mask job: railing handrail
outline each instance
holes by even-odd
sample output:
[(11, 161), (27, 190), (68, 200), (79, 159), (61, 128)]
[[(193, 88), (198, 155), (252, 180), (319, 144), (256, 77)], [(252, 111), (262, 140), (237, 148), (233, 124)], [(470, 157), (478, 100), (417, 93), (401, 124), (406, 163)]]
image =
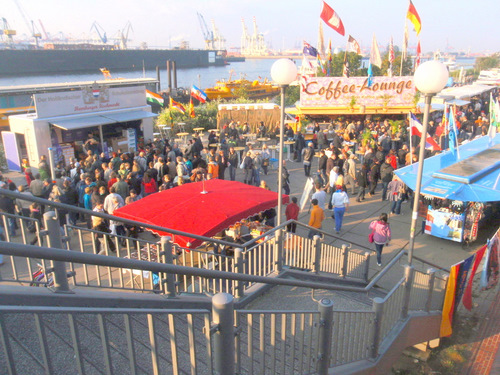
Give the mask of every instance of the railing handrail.
[(26, 306), (0, 305), (0, 311), (8, 313), (77, 313), (85, 314), (92, 313), (115, 314), (140, 313), (143, 314), (175, 314), (179, 313), (186, 314), (201, 314), (210, 313), (210, 311), (206, 309), (162, 309), (140, 308), (100, 307), (82, 307), (60, 306), (55, 307), (51, 306)]
[(59, 261), (120, 268), (125, 269), (135, 269), (153, 272), (164, 273), (174, 273), (192, 276), (200, 276), (210, 278), (217, 278), (269, 284), (295, 286), (317, 289), (350, 291), (355, 292), (366, 292), (366, 288), (327, 284), (314, 282), (249, 275), (245, 274), (176, 265), (115, 257), (44, 247), (19, 244), (0, 241), (0, 254), (15, 256)]

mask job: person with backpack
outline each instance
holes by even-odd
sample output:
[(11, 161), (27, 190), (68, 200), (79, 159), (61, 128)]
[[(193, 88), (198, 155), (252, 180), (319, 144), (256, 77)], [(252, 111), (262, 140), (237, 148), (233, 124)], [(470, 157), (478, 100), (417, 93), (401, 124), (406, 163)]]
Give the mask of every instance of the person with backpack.
[(385, 213), (381, 213), (378, 220), (375, 220), (370, 223), (369, 228), (372, 232), (369, 237), (370, 241), (375, 244), (375, 248), (377, 255), (377, 264), (379, 267), (382, 265), (381, 261), (381, 257), (384, 245), (388, 246), (391, 239), (391, 230), (390, 226), (388, 222), (388, 215)]
[(392, 202), (391, 205), (391, 213), (393, 214), (400, 215), (401, 211), (401, 207), (402, 203), (406, 197), (406, 187), (404, 183), (395, 175), (393, 179), (388, 185), (387, 199)]

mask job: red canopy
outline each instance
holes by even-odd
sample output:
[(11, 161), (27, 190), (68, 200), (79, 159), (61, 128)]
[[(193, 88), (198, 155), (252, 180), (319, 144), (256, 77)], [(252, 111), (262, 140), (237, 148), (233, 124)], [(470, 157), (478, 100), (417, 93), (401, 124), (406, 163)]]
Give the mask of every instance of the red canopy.
[[(114, 211), (114, 215), (124, 218), (208, 237), (212, 236), (240, 220), (277, 206), (278, 200), (278, 193), (238, 182), (214, 179), (204, 182), (206, 194), (202, 194), (203, 188), (203, 182), (191, 183), (150, 195), (133, 203)], [(197, 247), (203, 242), (197, 239), (193, 239), (186, 236), (173, 235), (174, 242), (184, 247)], [(289, 197), (283, 194), (283, 203), (288, 203)], [(160, 235), (171, 235), (165, 232), (154, 231)]]

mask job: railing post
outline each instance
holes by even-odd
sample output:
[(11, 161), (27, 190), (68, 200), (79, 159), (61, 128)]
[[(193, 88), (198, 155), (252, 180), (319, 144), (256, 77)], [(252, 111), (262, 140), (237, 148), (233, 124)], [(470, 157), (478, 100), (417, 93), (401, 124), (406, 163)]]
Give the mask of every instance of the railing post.
[(235, 339), (234, 316), (234, 307), (233, 296), (227, 293), (217, 293), (212, 299), (212, 304), (213, 326), (215, 331), (214, 336), (214, 354), (215, 374), (220, 375), (234, 375), (235, 371)]
[(283, 266), (283, 248), (284, 236), (283, 229), (281, 228), (276, 230), (275, 235), (275, 258), (276, 270), (279, 274), (282, 270)]
[[(173, 261), (172, 246), (171, 237), (166, 236), (162, 236), (160, 241), (163, 254), (164, 254), (165, 263), (172, 265)], [(168, 298), (174, 298), (176, 295), (176, 288), (175, 275), (171, 273), (167, 273), (166, 278), (166, 293), (165, 293)]]
[(314, 261), (313, 270), (317, 275), (320, 271), (321, 269), (321, 237), (317, 235), (316, 234), (313, 238), (314, 257)]
[(430, 267), (427, 271), (428, 276), (429, 274), (429, 279), (427, 295), (425, 310), (426, 312), (430, 312), (430, 311), (432, 307), (432, 298), (434, 290), (434, 286), (436, 274), (436, 270)]
[[(234, 250), (235, 268), (234, 272), (241, 274), (244, 274), (244, 260), (243, 249), (239, 248), (235, 248)], [(244, 282), (240, 280), (236, 280), (235, 282), (236, 286), (235, 291), (235, 297), (238, 298), (242, 298), (244, 295)]]
[[(52, 248), (63, 249), (59, 220), (54, 211), (50, 211), (43, 214), (45, 226), (48, 233), (48, 247)], [(53, 268), (55, 292), (60, 293), (71, 293), (68, 282), (66, 266), (65, 262), (59, 261), (52, 261), (51, 263)]]
[(371, 358), (374, 359), (378, 356), (378, 351), (381, 338), (381, 334), (382, 322), (384, 306), (384, 300), (379, 297), (375, 297), (373, 300), (372, 310), (374, 311), (375, 315), (374, 327), (373, 336), (373, 341), (371, 354)]
[(406, 319), (408, 315), (409, 306), (410, 302), (411, 291), (413, 286), (414, 270), (413, 266), (407, 265), (404, 266), (405, 269), (404, 274), (405, 272), (405, 277), (404, 296), (402, 309), (401, 313), (401, 317), (402, 319)]
[(370, 252), (366, 252), (364, 253), (365, 259), (365, 264), (364, 277), (364, 281), (367, 282), (369, 277), (369, 266), (370, 262), (371, 254)]
[(342, 244), (342, 248), (343, 260), (342, 272), (341, 276), (345, 278), (347, 276), (348, 258), (348, 247), (346, 244)]
[(319, 340), (318, 351), (318, 375), (327, 375), (330, 362), (331, 347), (333, 326), (333, 301), (327, 298), (322, 298), (318, 304), (318, 310), (320, 313)]

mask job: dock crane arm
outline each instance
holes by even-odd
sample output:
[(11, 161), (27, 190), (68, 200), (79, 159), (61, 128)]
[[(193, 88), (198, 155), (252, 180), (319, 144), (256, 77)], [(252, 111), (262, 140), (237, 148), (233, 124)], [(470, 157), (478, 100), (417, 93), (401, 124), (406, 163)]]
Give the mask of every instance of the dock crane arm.
[(213, 43), (214, 45), (214, 36), (212, 31), (210, 31), (205, 21), (203, 16), (199, 13), (197, 13), (200, 25), (203, 35), (205, 43), (205, 48), (208, 49), (215, 49)]
[[(95, 21), (94, 21), (91, 27), (90, 31), (92, 31), (94, 28), (97, 33), (102, 43), (107, 43), (107, 37), (106, 33), (102, 27)], [(102, 30), (102, 35), (101, 33)]]

